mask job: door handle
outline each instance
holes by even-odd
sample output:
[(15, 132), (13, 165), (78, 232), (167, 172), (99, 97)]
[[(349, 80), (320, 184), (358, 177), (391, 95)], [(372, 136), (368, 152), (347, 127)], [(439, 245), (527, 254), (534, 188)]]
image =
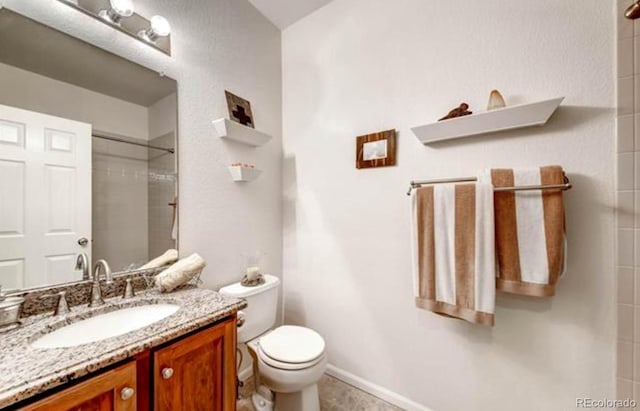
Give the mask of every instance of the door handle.
[(77, 240), (77, 242), (78, 244), (83, 247), (87, 246), (89, 241), (86, 237), (82, 237)]

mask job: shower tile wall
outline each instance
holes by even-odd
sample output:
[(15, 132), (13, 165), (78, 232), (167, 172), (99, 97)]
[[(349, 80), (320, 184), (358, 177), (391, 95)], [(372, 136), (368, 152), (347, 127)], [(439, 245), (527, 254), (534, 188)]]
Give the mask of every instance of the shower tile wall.
[[(148, 181), (147, 148), (94, 138), (92, 150), (93, 171), (92, 178), (92, 229), (93, 233), (92, 254), (93, 261), (102, 258), (107, 259), (113, 271), (120, 271), (135, 263), (139, 265), (148, 261)], [(148, 143), (142, 139), (140, 143)]]
[(635, 23), (624, 18), (624, 11), (630, 4), (630, 0), (617, 0), (618, 44), (617, 50), (618, 72), (617, 165), (617, 279), (618, 285), (617, 302), (618, 340), (617, 353), (618, 362), (617, 373), (617, 397), (621, 399), (633, 397), (640, 401), (640, 22)]

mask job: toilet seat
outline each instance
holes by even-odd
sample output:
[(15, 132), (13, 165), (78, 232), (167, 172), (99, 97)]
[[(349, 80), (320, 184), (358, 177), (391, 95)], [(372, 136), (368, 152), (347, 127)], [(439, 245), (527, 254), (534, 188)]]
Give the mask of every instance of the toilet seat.
[(278, 369), (289, 370), (299, 370), (311, 367), (323, 360), (325, 349), (325, 343), (323, 338), (315, 331), (304, 327), (294, 326), (281, 326), (260, 338), (257, 343), (258, 349), (258, 353), (263, 361), (267, 364)]

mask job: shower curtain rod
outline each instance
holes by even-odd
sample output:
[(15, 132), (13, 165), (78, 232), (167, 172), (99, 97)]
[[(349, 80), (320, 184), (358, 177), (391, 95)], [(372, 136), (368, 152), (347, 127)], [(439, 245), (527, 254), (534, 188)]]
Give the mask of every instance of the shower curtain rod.
[(92, 137), (113, 141), (123, 143), (144, 147), (151, 149), (154, 149), (169, 152), (167, 153), (175, 154), (175, 150), (172, 148), (166, 148), (139, 143), (126, 140), (115, 137), (106, 136), (97, 134), (92, 134)]

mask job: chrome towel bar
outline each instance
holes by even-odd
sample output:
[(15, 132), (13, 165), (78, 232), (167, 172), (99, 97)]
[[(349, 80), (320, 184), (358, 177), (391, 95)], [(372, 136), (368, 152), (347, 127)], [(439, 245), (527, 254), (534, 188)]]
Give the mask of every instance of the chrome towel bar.
[[(494, 191), (498, 192), (511, 191), (520, 191), (543, 190), (549, 190), (553, 189), (565, 191), (571, 189), (572, 185), (568, 177), (565, 175), (563, 184), (553, 185), (532, 185), (524, 186), (502, 187), (495, 187)], [(477, 181), (477, 177), (465, 177), (461, 178), (456, 178), (440, 179), (416, 181), (411, 181), (409, 191), (408, 189), (407, 195), (411, 194), (412, 190), (420, 187), (426, 185), (449, 183), (472, 182)]]

